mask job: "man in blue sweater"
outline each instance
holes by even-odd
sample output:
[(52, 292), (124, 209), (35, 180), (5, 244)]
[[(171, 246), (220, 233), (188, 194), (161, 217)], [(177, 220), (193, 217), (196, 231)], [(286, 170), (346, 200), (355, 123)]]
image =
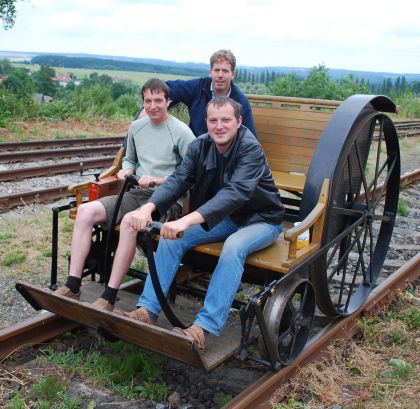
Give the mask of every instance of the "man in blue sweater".
[(181, 102), (188, 106), (190, 121), (189, 125), (195, 136), (207, 133), (207, 127), (205, 117), (206, 106), (211, 99), (216, 96), (227, 96), (241, 104), (241, 110), (242, 124), (248, 128), (254, 136), (256, 133), (255, 127), (250, 104), (246, 96), (233, 82), (236, 65), (236, 59), (233, 53), (229, 50), (222, 49), (214, 53), (210, 59), (210, 64), (209, 77), (187, 80), (175, 80), (166, 82), (170, 89), (169, 97), (171, 101), (170, 107), (171, 107)]

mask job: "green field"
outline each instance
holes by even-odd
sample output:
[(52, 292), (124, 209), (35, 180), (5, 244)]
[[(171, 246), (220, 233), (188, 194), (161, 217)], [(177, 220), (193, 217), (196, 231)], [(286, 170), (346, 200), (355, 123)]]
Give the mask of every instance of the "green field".
[[(82, 79), (88, 77), (92, 72), (96, 72), (100, 75), (105, 74), (115, 78), (121, 79), (125, 79), (130, 80), (139, 85), (143, 85), (146, 80), (153, 77), (155, 78), (159, 78), (163, 80), (184, 79), (190, 79), (193, 77), (187, 76), (147, 72), (127, 71), (110, 70), (90, 69), (75, 68), (55, 67), (51, 67), (55, 70), (56, 74), (63, 73), (73, 73), (78, 79)], [(30, 69), (31, 71), (35, 71), (39, 70), (40, 66), (33, 64), (13, 64), (14, 66), (19, 67), (24, 67)]]

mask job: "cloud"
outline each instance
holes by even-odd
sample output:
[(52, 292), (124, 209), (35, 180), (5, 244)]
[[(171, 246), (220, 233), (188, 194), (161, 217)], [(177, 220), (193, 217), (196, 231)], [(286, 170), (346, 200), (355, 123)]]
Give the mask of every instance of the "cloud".
[(323, 62), (330, 68), (368, 69), (378, 71), (409, 72), (420, 72), (420, 56), (412, 51), (420, 45), (420, 36), (417, 19), (420, 4), (406, 0), (400, 0), (398, 4), (390, 0), (354, 0), (350, 3), (328, 0), (317, 2), (306, 0), (283, 2), (276, 0), (215, 0), (206, 3), (194, 0), (112, 0), (105, 2), (97, 0), (73, 0), (69, 2), (50, 0), (33, 0), (17, 3), (17, 18), (15, 27), (2, 34), (2, 50), (89, 53), (166, 59), (178, 61), (208, 62), (210, 54), (219, 48), (231, 48), (236, 55), (240, 65), (266, 66), (299, 66), (310, 67)]

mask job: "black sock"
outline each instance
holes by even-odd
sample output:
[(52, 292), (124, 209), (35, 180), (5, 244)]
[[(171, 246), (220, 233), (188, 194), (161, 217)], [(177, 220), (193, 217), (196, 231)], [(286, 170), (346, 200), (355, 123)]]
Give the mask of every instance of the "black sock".
[(119, 289), (115, 289), (111, 287), (107, 286), (105, 290), (101, 296), (101, 298), (102, 298), (110, 302), (110, 304), (114, 305), (116, 300), (117, 294)]
[(70, 289), (72, 293), (76, 294), (79, 293), (82, 279), (74, 276), (68, 276), (68, 277), (66, 284), (64, 285)]

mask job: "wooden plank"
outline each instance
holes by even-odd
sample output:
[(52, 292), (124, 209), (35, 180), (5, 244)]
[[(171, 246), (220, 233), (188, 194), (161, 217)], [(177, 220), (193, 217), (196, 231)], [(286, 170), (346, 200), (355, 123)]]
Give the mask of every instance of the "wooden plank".
[(257, 133), (257, 135), (262, 126), (276, 127), (280, 127), (295, 128), (305, 130), (305, 129), (323, 131), (325, 128), (327, 121), (310, 121), (304, 118), (291, 121), (291, 120), (278, 115), (274, 117), (262, 116), (255, 118), (255, 122)]
[(290, 127), (285, 127), (267, 126), (260, 123), (258, 137), (260, 142), (270, 141), (281, 142), (285, 140), (295, 143), (294, 140), (304, 140), (315, 145), (316, 146), (320, 138), (322, 131), (318, 130), (308, 129), (303, 130), (298, 128)]
[(306, 105), (323, 108), (324, 107), (329, 107), (335, 109), (341, 104), (341, 101), (309, 98), (295, 97), (280, 96), (264, 95), (258, 95), (250, 94), (246, 96), (252, 105), (273, 106), (281, 106), (285, 104)]
[(300, 155), (293, 153), (289, 153), (267, 151), (266, 155), (269, 163), (270, 167), (275, 170), (280, 170), (275, 167), (276, 162), (293, 164), (291, 168), (287, 169), (288, 172), (292, 172), (297, 171), (297, 167), (305, 167), (303, 173), (307, 173), (307, 170), (311, 162), (312, 158), (311, 156)]
[[(94, 307), (90, 304), (99, 297), (103, 290), (103, 285), (94, 282), (90, 282), (82, 287), (82, 297), (80, 302), (58, 295), (47, 289), (40, 288), (24, 282), (18, 282), (18, 286), (24, 288), (21, 292), (31, 304), (37, 304), (42, 308), (95, 329), (100, 327), (128, 342), (192, 365), (202, 367), (207, 370), (212, 369), (232, 355), (239, 346), (241, 333), (240, 323), (237, 317), (231, 316), (221, 335), (217, 337), (210, 335), (206, 337), (206, 349), (204, 353), (199, 353), (194, 346), (190, 338), (171, 330), (171, 326), (164, 316), (159, 317), (157, 325), (150, 325), (125, 317), (113, 312), (105, 311)], [(139, 296), (120, 289), (118, 295), (119, 299), (115, 306), (129, 311), (135, 308)], [(179, 302), (179, 307), (175, 308), (175, 313), (186, 323), (192, 322), (199, 307), (198, 303), (195, 308), (186, 308), (187, 301), (178, 296)]]
[(269, 165), (272, 171), (287, 172), (297, 172), (306, 174), (309, 166), (301, 163), (293, 163), (289, 161), (283, 161), (275, 159), (269, 159)]
[(280, 189), (292, 191), (297, 192), (303, 192), (304, 186), (307, 177), (303, 174), (294, 174), (285, 172), (273, 171), (272, 169), (272, 173), (275, 180), (276, 186)]
[(323, 123), (327, 123), (331, 119), (333, 112), (318, 110), (311, 109), (306, 106), (306, 109), (285, 109), (274, 107), (253, 107), (252, 109), (254, 117), (258, 118), (263, 117), (280, 117), (285, 118), (291, 120), (299, 120), (318, 121)]
[(282, 156), (287, 155), (287, 157), (294, 155), (298, 155), (300, 157), (304, 157), (308, 158), (309, 162), (311, 161), (313, 155), (314, 149), (311, 147), (303, 146), (297, 146), (283, 145), (272, 143), (266, 143), (263, 145), (264, 149), (268, 154), (272, 155), (277, 154)]

